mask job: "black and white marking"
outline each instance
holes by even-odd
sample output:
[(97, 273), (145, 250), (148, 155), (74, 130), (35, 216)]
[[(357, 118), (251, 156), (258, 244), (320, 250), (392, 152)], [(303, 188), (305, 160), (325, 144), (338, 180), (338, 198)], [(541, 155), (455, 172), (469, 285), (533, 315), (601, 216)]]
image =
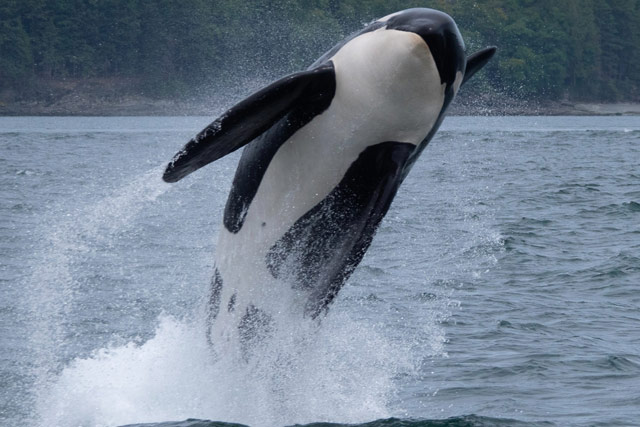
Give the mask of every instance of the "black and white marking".
[(211, 341), (228, 340), (234, 333), (242, 346), (267, 336), (277, 325), (276, 312), (315, 317), (324, 312), (361, 260), (404, 178), (443, 120), (446, 109), (463, 83), (486, 64), (496, 51), (490, 47), (466, 58), (462, 38), (453, 20), (444, 13), (429, 9), (410, 9), (386, 16), (346, 39), (317, 60), (308, 70), (288, 76), (255, 93), (229, 110), (196, 136), (171, 161), (163, 177), (168, 182), (174, 182), (203, 166), (245, 145), (227, 202), (216, 252), (216, 270), (212, 282), (209, 315)]

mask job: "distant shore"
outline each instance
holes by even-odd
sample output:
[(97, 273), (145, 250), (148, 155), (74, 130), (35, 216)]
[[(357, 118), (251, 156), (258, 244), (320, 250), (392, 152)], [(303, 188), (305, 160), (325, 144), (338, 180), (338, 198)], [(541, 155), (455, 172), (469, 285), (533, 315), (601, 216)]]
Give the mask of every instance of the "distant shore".
[[(0, 93), (0, 116), (212, 116), (217, 115), (237, 101), (237, 96), (211, 91), (216, 96), (202, 96), (192, 99), (159, 99), (155, 97), (146, 96), (135, 91), (131, 82), (126, 82), (103, 79), (76, 81), (59, 81), (42, 86), (31, 100), (18, 98), (10, 93)], [(479, 115), (483, 116), (526, 115), (640, 115), (640, 103), (587, 103), (567, 101), (554, 101), (536, 102), (526, 101), (494, 95), (475, 99), (469, 96), (457, 98), (449, 110), (449, 115)]]
[[(125, 98), (114, 101), (80, 99), (69, 102), (57, 102), (51, 103), (39, 101), (24, 101), (12, 103), (0, 103), (0, 116), (208, 116), (218, 114), (222, 111), (206, 105), (199, 105), (185, 101)], [(622, 115), (640, 115), (640, 104), (628, 103), (582, 103), (548, 102), (532, 105), (500, 106), (483, 106), (453, 105), (448, 115), (509, 116), (514, 115), (535, 116), (574, 116), (597, 115), (603, 116)]]
[(640, 115), (640, 103), (595, 103), (560, 101), (532, 102), (506, 102), (499, 100), (492, 100), (483, 105), (479, 101), (473, 105), (466, 105), (463, 103), (453, 105), (450, 110), (449, 115), (516, 116), (633, 116)]
[[(0, 102), (0, 116), (210, 116), (219, 114), (222, 110), (214, 106), (179, 100), (162, 100), (138, 97), (124, 97), (116, 100), (94, 99), (79, 97), (72, 97), (72, 99), (63, 99), (52, 102), (42, 101), (21, 101), (10, 103)], [(481, 106), (479, 102), (475, 105), (453, 104), (448, 115), (510, 116), (514, 115), (535, 116), (574, 116), (597, 115), (602, 116), (625, 115), (640, 115), (640, 103), (581, 103), (559, 102), (503, 104), (493, 103)]]

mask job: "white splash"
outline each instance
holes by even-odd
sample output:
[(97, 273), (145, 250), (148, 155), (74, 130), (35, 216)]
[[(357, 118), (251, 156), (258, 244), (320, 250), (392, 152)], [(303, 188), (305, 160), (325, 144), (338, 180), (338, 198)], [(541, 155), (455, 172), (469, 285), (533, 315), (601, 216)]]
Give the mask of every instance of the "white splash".
[(72, 305), (81, 284), (73, 271), (75, 263), (85, 254), (95, 251), (96, 242), (112, 242), (114, 234), (124, 232), (130, 227), (134, 219), (149, 203), (154, 201), (171, 187), (159, 179), (161, 168), (154, 168), (139, 176), (107, 197), (94, 204), (81, 208), (75, 208), (73, 202), (69, 200), (69, 206), (52, 210), (57, 214), (67, 212), (63, 215), (50, 215), (41, 221), (45, 229), (42, 233), (41, 244), (30, 260), (32, 267), (31, 275), (24, 281), (25, 310), (30, 313), (29, 319), (31, 332), (29, 338), (33, 355), (33, 376), (36, 380), (35, 389), (41, 389), (49, 380), (50, 371), (54, 370), (60, 357), (60, 346), (68, 337), (67, 323)]
[(336, 304), (320, 325), (295, 319), (281, 319), (280, 327), (266, 345), (260, 347), (261, 354), (247, 363), (237, 358), (232, 352), (215, 357), (207, 342), (202, 316), (195, 315), (191, 321), (162, 315), (152, 338), (143, 343), (136, 342), (99, 349), (88, 357), (77, 357), (62, 368), (54, 362), (59, 359), (56, 352), (67, 333), (64, 325), (68, 320), (67, 303), (74, 300), (77, 286), (72, 269), (74, 261), (85, 252), (90, 253), (101, 245), (108, 245), (134, 223), (137, 215), (171, 187), (159, 182), (160, 171), (154, 169), (90, 207), (73, 214), (50, 233), (41, 264), (31, 281), (39, 286), (41, 296), (34, 300), (33, 314), (42, 313), (34, 322), (33, 348), (40, 346), (39, 363), (43, 380), (36, 385), (34, 424), (45, 426), (106, 426), (196, 418), (234, 422), (258, 426), (272, 426), (323, 421), (346, 423), (358, 423), (392, 416), (397, 412), (392, 403), (396, 398), (397, 378), (415, 373), (426, 354), (441, 354), (444, 336), (436, 318), (415, 325), (415, 331), (399, 340), (384, 328), (389, 326), (351, 317), (349, 308)]
[(393, 377), (400, 372), (412, 369), (407, 350), (393, 345), (372, 326), (354, 321), (341, 312), (327, 318), (320, 329), (313, 325), (296, 325), (289, 331), (282, 331), (273, 339), (260, 357), (249, 364), (223, 357), (216, 361), (206, 342), (202, 325), (166, 317), (161, 318), (155, 336), (140, 346), (134, 344), (99, 350), (87, 359), (77, 359), (67, 367), (51, 385), (42, 391), (38, 410), (41, 425), (72, 426), (85, 425), (104, 426), (194, 418), (220, 420), (263, 426), (320, 421), (360, 422), (390, 416), (387, 406), (394, 389)]

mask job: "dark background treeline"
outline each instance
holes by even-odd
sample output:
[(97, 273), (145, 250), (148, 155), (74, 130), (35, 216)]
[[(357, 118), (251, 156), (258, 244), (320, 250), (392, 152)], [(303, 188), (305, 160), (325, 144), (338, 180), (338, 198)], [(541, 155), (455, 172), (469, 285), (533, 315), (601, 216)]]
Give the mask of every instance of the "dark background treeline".
[(44, 81), (97, 78), (128, 79), (147, 95), (164, 96), (192, 93), (204, 85), (223, 84), (241, 75), (271, 78), (303, 68), (339, 40), (374, 18), (409, 7), (431, 7), (446, 11), (456, 19), (470, 52), (490, 44), (499, 46), (499, 54), (471, 90), (489, 90), (529, 99), (558, 99), (612, 101), (640, 101), (640, 0), (442, 0), (422, 1), (380, 0), (155, 0), (0, 0), (0, 90), (9, 90), (25, 96)]

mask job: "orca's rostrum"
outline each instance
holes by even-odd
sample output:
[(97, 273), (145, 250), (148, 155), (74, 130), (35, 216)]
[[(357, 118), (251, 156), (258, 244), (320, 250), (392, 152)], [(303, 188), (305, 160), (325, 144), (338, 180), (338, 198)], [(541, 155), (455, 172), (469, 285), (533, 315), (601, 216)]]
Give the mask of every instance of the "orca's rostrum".
[(337, 45), (319, 59), (307, 70), (284, 77), (238, 103), (194, 137), (170, 162), (162, 178), (168, 182), (176, 182), (197, 169), (244, 146), (226, 206), (218, 243), (208, 311), (209, 339), (213, 342), (237, 337), (243, 348), (273, 330), (276, 314), (286, 312), (314, 318), (324, 312), (361, 260), (404, 178), (443, 120), (447, 108), (462, 85), (489, 61), (496, 51), (492, 46), (466, 57), (464, 43), (455, 22), (449, 15), (435, 10), (418, 8), (401, 11), (379, 19)]

